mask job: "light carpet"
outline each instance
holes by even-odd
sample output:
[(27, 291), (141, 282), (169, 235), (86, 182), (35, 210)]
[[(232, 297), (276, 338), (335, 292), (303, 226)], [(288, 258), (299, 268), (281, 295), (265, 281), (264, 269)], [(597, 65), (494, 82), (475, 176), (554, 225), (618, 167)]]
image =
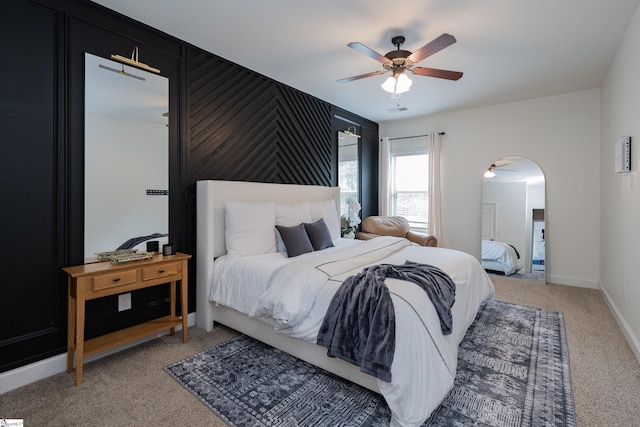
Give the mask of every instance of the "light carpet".
[[(490, 301), (483, 305), (460, 346), (457, 375), (454, 388), (423, 426), (467, 425), (511, 427), (550, 426), (576, 426), (563, 313), (496, 301)], [(167, 372), (226, 422), (233, 426), (379, 426), (388, 425), (391, 413), (381, 396), (245, 336), (241, 336), (166, 367)]]

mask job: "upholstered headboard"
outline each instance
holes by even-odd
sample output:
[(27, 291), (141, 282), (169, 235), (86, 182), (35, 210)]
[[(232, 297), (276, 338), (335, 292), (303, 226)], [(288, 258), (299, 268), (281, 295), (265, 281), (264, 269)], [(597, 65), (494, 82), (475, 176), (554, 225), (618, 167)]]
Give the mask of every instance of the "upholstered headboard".
[(205, 180), (197, 182), (197, 227), (196, 286), (197, 292), (196, 325), (210, 332), (213, 326), (213, 305), (209, 300), (209, 291), (212, 281), (214, 259), (226, 253), (225, 234), (225, 202), (263, 202), (290, 203), (322, 201), (333, 199), (336, 204), (336, 211), (340, 212), (340, 193), (338, 187), (331, 187), (303, 185), (260, 183), (238, 181)]

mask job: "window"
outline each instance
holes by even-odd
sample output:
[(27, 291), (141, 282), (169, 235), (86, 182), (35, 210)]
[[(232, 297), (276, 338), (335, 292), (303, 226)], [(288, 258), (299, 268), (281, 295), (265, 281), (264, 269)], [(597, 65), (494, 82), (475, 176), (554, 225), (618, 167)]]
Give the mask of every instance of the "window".
[(390, 162), (391, 184), (390, 207), (391, 214), (405, 217), (409, 222), (412, 228), (426, 231), (428, 224), (429, 181), (428, 162), (428, 155), (425, 149), (409, 149), (405, 145), (404, 150), (395, 143), (390, 154)]

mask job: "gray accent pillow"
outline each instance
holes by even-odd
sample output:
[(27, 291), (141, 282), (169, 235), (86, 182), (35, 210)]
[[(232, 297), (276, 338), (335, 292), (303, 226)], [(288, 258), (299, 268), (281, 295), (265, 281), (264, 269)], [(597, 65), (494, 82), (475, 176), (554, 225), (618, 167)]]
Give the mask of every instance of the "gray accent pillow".
[(318, 221), (311, 223), (303, 223), (305, 230), (308, 235), (314, 250), (320, 250), (334, 246), (331, 234), (324, 220), (321, 217)]
[(286, 248), (288, 257), (294, 257), (306, 253), (315, 251), (303, 224), (298, 224), (300, 225), (290, 227), (278, 225), (275, 226), (280, 234)]

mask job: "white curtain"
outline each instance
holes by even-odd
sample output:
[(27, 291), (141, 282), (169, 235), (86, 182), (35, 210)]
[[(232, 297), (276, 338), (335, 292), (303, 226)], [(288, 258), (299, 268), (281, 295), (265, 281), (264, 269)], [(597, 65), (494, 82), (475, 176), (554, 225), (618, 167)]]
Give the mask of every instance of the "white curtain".
[(439, 247), (444, 247), (444, 241), (442, 233), (441, 200), (440, 160), (440, 134), (431, 132), (429, 135), (429, 197), (428, 220), (428, 233), (437, 238)]
[(384, 137), (381, 141), (379, 147), (379, 215), (384, 216), (390, 215), (390, 200), (391, 188), (390, 183), (391, 179), (390, 174), (390, 141), (388, 137)]

